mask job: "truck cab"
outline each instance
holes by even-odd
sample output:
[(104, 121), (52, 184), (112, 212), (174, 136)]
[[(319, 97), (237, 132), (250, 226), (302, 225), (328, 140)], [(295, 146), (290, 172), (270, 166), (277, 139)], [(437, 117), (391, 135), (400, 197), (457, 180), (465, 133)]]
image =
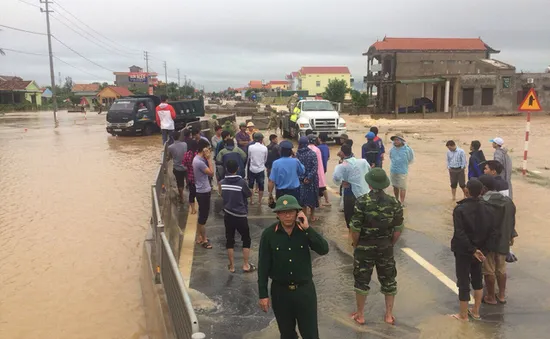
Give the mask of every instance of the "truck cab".
[[(112, 135), (149, 135), (160, 132), (160, 128), (156, 125), (156, 108), (160, 103), (160, 98), (156, 96), (132, 96), (118, 99), (113, 103), (108, 111), (106, 118), (107, 122), (106, 131)], [(201, 116), (204, 116), (204, 101), (202, 97), (199, 99), (176, 101), (170, 101), (167, 103), (171, 104), (176, 112), (175, 126), (176, 130), (182, 129), (187, 123), (199, 120)]]
[[(283, 137), (290, 138), (297, 138), (306, 135), (306, 131), (311, 130), (313, 134), (318, 136), (321, 133), (326, 133), (329, 139), (339, 142), (341, 135), (347, 132), (345, 120), (340, 115), (334, 104), (327, 100), (300, 100), (296, 105), (300, 111), (295, 124), (290, 120), (290, 116), (286, 117), (281, 121), (281, 129), (283, 132)], [(290, 111), (290, 115), (294, 113)]]

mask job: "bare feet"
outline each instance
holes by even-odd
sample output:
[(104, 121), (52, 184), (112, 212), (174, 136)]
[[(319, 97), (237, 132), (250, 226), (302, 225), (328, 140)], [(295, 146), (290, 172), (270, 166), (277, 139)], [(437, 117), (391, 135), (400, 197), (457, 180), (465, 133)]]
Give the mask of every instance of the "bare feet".
[(469, 321), (468, 317), (464, 318), (461, 317), (460, 314), (451, 314), (453, 315), (448, 315), (451, 317), (455, 319), (460, 321), (467, 322)]
[(235, 270), (234, 266), (228, 265), (228, 269), (230, 273), (234, 273), (235, 271)]
[(327, 201), (327, 202), (324, 203), (323, 206), (331, 206), (332, 204), (331, 203)]
[(361, 315), (356, 312), (355, 312), (351, 314), (351, 318), (358, 324), (360, 325), (364, 325), (365, 324), (365, 320), (363, 315)]
[(389, 324), (391, 325), (395, 325), (395, 318), (394, 316), (390, 314), (386, 314), (385, 317), (384, 321)]

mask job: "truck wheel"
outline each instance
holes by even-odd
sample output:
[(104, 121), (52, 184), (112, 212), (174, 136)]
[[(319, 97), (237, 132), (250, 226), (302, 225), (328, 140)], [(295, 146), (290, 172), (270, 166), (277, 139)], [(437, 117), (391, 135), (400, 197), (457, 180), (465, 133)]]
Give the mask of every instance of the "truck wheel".
[(144, 128), (143, 131), (143, 135), (148, 136), (152, 135), (153, 133), (153, 128), (151, 124), (147, 124)]

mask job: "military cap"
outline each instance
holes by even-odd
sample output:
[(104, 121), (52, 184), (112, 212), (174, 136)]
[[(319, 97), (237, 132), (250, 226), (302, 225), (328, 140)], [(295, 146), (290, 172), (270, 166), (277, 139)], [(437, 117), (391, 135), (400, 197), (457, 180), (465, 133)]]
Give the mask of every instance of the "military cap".
[(292, 142), (288, 141), (289, 140), (286, 140), (282, 141), (279, 145), (281, 149), (292, 149), (293, 147), (293, 146)]
[(368, 184), (374, 189), (384, 189), (390, 186), (390, 181), (385, 171), (381, 168), (373, 168), (365, 175), (365, 179)]
[(273, 211), (276, 212), (286, 211), (293, 210), (301, 210), (302, 208), (299, 204), (295, 197), (291, 195), (284, 195), (277, 199), (276, 205)]

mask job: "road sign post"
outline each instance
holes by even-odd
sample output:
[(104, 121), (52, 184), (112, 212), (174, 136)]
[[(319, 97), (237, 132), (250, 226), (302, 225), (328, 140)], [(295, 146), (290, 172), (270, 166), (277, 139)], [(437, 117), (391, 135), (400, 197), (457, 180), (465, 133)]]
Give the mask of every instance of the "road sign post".
[(541, 111), (542, 109), (538, 98), (534, 88), (531, 88), (518, 108), (519, 112), (527, 112), (526, 131), (525, 136), (524, 153), (522, 173), (525, 177), (527, 170), (527, 159), (529, 139), (530, 129), (531, 112)]

